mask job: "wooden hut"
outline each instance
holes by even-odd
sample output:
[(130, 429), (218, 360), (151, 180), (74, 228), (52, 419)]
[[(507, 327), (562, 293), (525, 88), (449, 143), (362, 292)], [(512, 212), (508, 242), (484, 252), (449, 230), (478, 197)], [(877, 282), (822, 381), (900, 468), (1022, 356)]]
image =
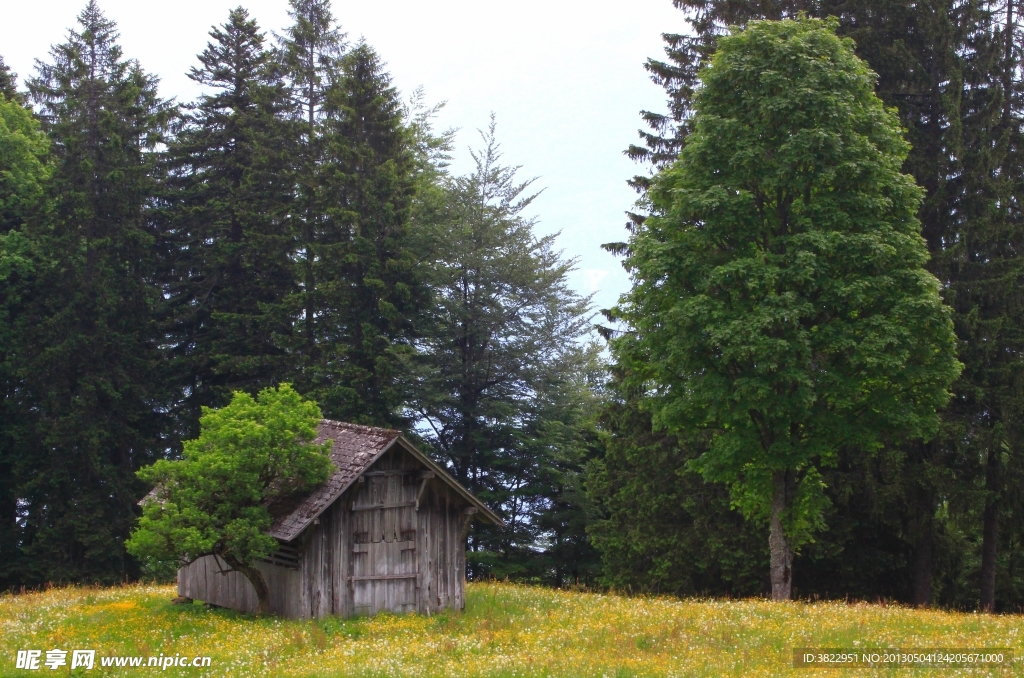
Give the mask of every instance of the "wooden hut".
[[(499, 525), (501, 519), (396, 431), (322, 420), (316, 442), (334, 441), (330, 454), (337, 470), (327, 482), (288, 505), (270, 507), (274, 520), (270, 533), (278, 540), (279, 548), (258, 565), (270, 587), (270, 604), (273, 614), (295, 618), (373, 614), (381, 611), (433, 613), (447, 608), (462, 609), (465, 603), (465, 541), (470, 521), (476, 516)], [(250, 613), (257, 609), (257, 598), (249, 581), (213, 556), (205, 556), (178, 570), (178, 595)]]

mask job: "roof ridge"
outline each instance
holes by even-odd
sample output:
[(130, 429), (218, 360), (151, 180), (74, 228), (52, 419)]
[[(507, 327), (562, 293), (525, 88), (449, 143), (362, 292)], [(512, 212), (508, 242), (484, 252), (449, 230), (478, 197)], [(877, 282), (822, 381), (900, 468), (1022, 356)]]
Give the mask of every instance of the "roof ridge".
[(379, 431), (385, 433), (399, 435), (403, 435), (400, 430), (375, 426), (365, 425), (348, 422), (326, 418), (322, 418), (320, 422), (321, 425), (339, 426), (351, 429), (359, 429), (369, 431)]

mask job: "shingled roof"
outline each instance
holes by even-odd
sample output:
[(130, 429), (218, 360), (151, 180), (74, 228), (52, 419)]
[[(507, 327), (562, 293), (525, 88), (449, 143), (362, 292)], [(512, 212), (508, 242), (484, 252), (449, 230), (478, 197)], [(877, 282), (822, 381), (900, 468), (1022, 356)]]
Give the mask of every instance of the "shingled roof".
[(356, 478), (400, 437), (400, 432), (395, 430), (349, 424), (325, 419), (321, 421), (314, 444), (321, 444), (329, 440), (333, 441), (330, 456), (337, 469), (329, 479), (306, 496), (285, 504), (271, 507), (271, 512), (275, 519), (270, 531), (271, 535), (283, 541), (289, 541), (297, 537), (308, 524), (328, 507)]
[(298, 537), (307, 526), (326, 509), (374, 462), (396, 442), (436, 473), (439, 479), (445, 482), (477, 508), (487, 520), (501, 525), (502, 521), (492, 511), (460, 485), (430, 459), (402, 437), (399, 431), (388, 429), (357, 425), (325, 419), (321, 421), (315, 443), (321, 444), (329, 440), (333, 441), (330, 456), (337, 470), (325, 483), (317, 487), (307, 496), (295, 498), (290, 502), (269, 507), (274, 520), (269, 534), (280, 540), (290, 541)]

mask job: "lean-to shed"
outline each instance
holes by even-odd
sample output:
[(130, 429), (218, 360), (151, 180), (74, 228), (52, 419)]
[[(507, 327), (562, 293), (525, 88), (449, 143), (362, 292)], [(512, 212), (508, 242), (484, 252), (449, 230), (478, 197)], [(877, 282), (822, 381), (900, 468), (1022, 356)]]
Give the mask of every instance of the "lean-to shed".
[[(271, 506), (274, 522), (270, 532), (278, 541), (279, 549), (258, 565), (269, 587), (271, 612), (285, 617), (304, 618), (340, 615), (374, 614), (381, 611), (433, 613), (448, 608), (463, 609), (465, 601), (465, 542), (469, 523), (475, 516), (499, 525), (501, 519), (396, 431), (323, 420), (315, 443), (333, 441), (330, 455), (337, 469), (327, 482), (287, 505)], [(178, 570), (178, 595), (252, 613), (257, 607), (257, 598), (249, 581), (213, 556), (205, 556)]]

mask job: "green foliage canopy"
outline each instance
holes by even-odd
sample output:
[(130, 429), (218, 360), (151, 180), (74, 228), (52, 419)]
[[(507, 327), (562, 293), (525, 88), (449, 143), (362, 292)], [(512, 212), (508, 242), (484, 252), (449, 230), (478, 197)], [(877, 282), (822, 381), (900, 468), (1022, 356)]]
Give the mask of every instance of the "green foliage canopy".
[[(663, 168), (676, 160), (690, 127), (699, 74), (728, 26), (742, 26), (752, 20), (791, 17), (802, 11), (818, 17), (839, 16), (838, 34), (855, 39), (857, 53), (878, 75), (876, 91), (885, 104), (896, 107), (912, 147), (903, 167), (928, 192), (917, 214), (932, 257), (928, 267), (942, 283), (942, 297), (953, 309), (963, 371), (953, 386), (954, 398), (941, 415), (940, 434), (928, 444), (913, 440), (888, 451), (885, 473), (868, 482), (862, 473), (846, 491), (828, 479), (830, 496), (842, 503), (837, 493), (865, 498), (864, 513), (850, 514), (842, 524), (832, 518), (826, 542), (834, 539), (853, 522), (862, 524), (885, 551), (872, 558), (863, 540), (843, 555), (843, 567), (864, 556), (897, 568), (870, 584), (871, 596), (898, 597), (917, 604), (1018, 608), (1024, 597), (1017, 563), (1021, 553), (1021, 456), (1019, 366), (1024, 323), (1021, 295), (1021, 217), (1016, 207), (1023, 184), (1020, 157), (1024, 136), (1018, 121), (1024, 102), (1019, 44), (1024, 21), (1017, 5), (986, 0), (921, 2), (878, 0), (852, 4), (839, 1), (776, 0), (742, 4), (728, 0), (677, 0), (690, 30), (680, 34), (665, 33), (665, 61), (649, 59), (645, 67), (669, 95), (667, 114), (643, 112), (648, 129), (639, 133), (644, 145), (629, 147), (629, 155)], [(868, 469), (850, 455), (841, 456), (840, 467)], [(837, 579), (831, 573), (818, 579), (835, 592)], [(642, 192), (650, 177), (638, 176), (631, 183)], [(801, 574), (800, 585), (807, 594), (808, 580)], [(807, 551), (800, 572), (810, 564)], [(898, 581), (901, 593), (887, 588)], [(820, 538), (813, 550), (826, 546)], [(814, 560), (815, 569), (827, 561)]]
[(24, 558), (21, 552), (22, 527), (17, 523), (20, 476), (18, 471), (24, 460), (25, 441), (32, 438), (31, 417), (26, 417), (25, 388), (19, 372), (23, 361), (18, 345), (25, 326), (24, 311), (39, 262), (39, 253), (23, 229), (26, 220), (45, 212), (45, 186), (53, 169), (49, 161), (50, 139), (42, 132), (38, 121), (24, 105), (16, 91), (13, 75), (8, 72), (0, 58), (0, 385), (3, 395), (0, 399), (0, 515), (4, 516), (0, 529), (0, 588), (19, 581)]
[[(252, 563), (276, 549), (276, 540), (267, 533), (273, 520), (268, 508), (275, 500), (305, 491), (327, 480), (334, 467), (328, 456), (330, 444), (313, 445), (321, 415), (316, 403), (302, 399), (287, 383), (277, 389), (266, 388), (255, 398), (237, 391), (228, 405), (218, 410), (204, 408), (199, 438), (185, 442), (182, 460), (161, 460), (137, 472), (140, 478), (157, 486), (154, 497), (145, 502), (139, 525), (126, 544), (129, 553), (144, 559), (190, 561), (213, 553), (251, 579), (258, 574)], [(258, 595), (262, 592), (258, 581), (253, 583)]]
[(851, 41), (835, 37), (835, 23), (804, 19), (756, 23), (721, 40), (696, 99), (692, 131), (677, 163), (655, 178), (648, 196), (653, 214), (631, 239), (628, 260), (635, 286), (613, 312), (635, 330), (612, 343), (634, 383), (648, 387), (655, 424), (670, 430), (705, 431), (709, 447), (695, 464), (708, 478), (730, 484), (734, 503), (749, 517), (767, 520), (782, 473), (785, 510), (780, 518), (791, 549), (807, 542), (819, 527), (824, 498), (819, 468), (833, 463), (842, 445), (872, 452), (893, 438), (929, 438), (939, 425), (936, 410), (947, 402), (949, 385), (959, 372), (950, 317), (939, 296), (939, 282), (924, 269), (928, 256), (915, 214), (923, 193), (900, 168), (908, 150), (894, 111), (887, 110), (873, 93), (874, 75), (853, 53)]
[(0, 98), (0, 235), (4, 235), (21, 224), (26, 214), (36, 206), (42, 197), (44, 185), (51, 171), (45, 162), (51, 142), (41, 130), (38, 122), (29, 110), (17, 100)]

